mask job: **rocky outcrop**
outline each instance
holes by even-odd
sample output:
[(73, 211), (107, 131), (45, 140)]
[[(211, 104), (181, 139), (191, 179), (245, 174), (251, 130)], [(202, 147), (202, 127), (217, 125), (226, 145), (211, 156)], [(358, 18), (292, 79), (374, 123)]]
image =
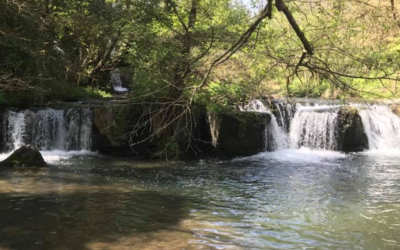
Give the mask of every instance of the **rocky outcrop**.
[(209, 113), (209, 120), (212, 138), (212, 143), (217, 152), (221, 154), (228, 155), (242, 156), (255, 154), (264, 151), (265, 145), (264, 138), (265, 140), (265, 131), (266, 125), (270, 123), (271, 118), (269, 114), (254, 112), (233, 112), (229, 113), (223, 113), (221, 114)]
[[(132, 153), (142, 155), (147, 155), (155, 151), (158, 141), (158, 137), (151, 140), (146, 140), (150, 134), (150, 125), (144, 128), (136, 134), (132, 134), (133, 127), (138, 121), (142, 114), (140, 108), (123, 105), (115, 105), (113, 106), (101, 106), (93, 108), (94, 116), (95, 134), (94, 138), (95, 149), (104, 153)], [(136, 142), (143, 142), (138, 145), (129, 145)]]
[(27, 145), (21, 147), (15, 151), (6, 159), (0, 163), (0, 166), (13, 167), (41, 167), (46, 166), (46, 164), (42, 156), (38, 150), (34, 147), (31, 145)]
[(338, 113), (338, 150), (345, 152), (359, 152), (368, 149), (368, 138), (365, 132), (363, 124), (357, 108), (351, 107), (343, 107)]
[[(114, 147), (119, 148), (128, 146), (127, 137), (126, 139), (127, 129), (127, 121), (128, 117), (127, 110), (122, 107), (118, 107), (112, 106), (110, 107), (98, 107), (94, 109), (94, 123), (97, 130), (106, 138), (99, 138), (97, 142), (99, 148), (106, 147)], [(108, 139), (106, 141), (101, 139)]]

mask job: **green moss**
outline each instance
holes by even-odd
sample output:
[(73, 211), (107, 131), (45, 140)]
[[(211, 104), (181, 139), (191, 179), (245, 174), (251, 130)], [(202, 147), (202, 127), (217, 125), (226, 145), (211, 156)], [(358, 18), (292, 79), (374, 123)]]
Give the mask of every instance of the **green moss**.
[(262, 124), (261, 125), (266, 123), (266, 114), (261, 113), (257, 112), (242, 112), (238, 111), (236, 112), (231, 112), (227, 114), (233, 117), (234, 117), (243, 123), (251, 125), (251, 124), (258, 125)]
[(105, 97), (109, 97), (112, 95), (106, 91), (88, 87), (84, 87), (64, 82), (54, 81), (44, 81), (46, 82), (36, 83), (34, 88), (27, 87), (25, 90), (15, 90), (3, 91), (0, 95), (0, 106), (28, 107), (33, 106), (40, 105), (44, 105), (54, 101), (65, 101), (63, 102), (78, 101), (84, 99), (100, 99)]
[(355, 116), (358, 114), (358, 109), (354, 107), (347, 106), (342, 108), (339, 114), (340, 123), (342, 124), (342, 130), (344, 131), (350, 127), (353, 126)]

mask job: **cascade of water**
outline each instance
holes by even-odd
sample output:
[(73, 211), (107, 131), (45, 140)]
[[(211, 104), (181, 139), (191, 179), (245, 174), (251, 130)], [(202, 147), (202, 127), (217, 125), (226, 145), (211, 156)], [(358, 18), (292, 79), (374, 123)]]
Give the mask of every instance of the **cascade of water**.
[(240, 106), (239, 105), (239, 110), (242, 111), (263, 112), (268, 113), (271, 111), (267, 108), (266, 108), (264, 104), (259, 100), (255, 100), (257, 99), (249, 101), (246, 105)]
[(274, 114), (272, 114), (268, 108), (266, 108), (264, 104), (259, 100), (252, 100), (247, 104), (238, 108), (242, 111), (251, 111), (255, 112), (266, 113), (270, 115), (271, 119), (270, 124), (265, 127), (264, 138), (264, 143), (266, 148), (273, 150), (277, 150), (282, 149), (287, 147), (288, 143), (287, 135), (285, 134), (284, 130), (280, 127)]
[(110, 72), (111, 80), (113, 87), (114, 91), (119, 92), (126, 92), (129, 90), (126, 88), (122, 87), (122, 84), (121, 75), (119, 71), (119, 69), (116, 69)]
[(93, 118), (92, 111), (88, 109), (71, 108), (66, 110), (42, 109), (44, 110), (26, 110), (18, 112), (12, 111), (8, 111), (3, 114), (3, 123), (1, 129), (1, 133), (5, 150), (14, 150), (25, 144), (31, 144), (40, 150), (90, 150), (92, 145), (92, 122)]
[(337, 127), (337, 109), (341, 106), (326, 106), (304, 107), (300, 106), (295, 114), (291, 124), (290, 134), (291, 148), (305, 147), (315, 149), (333, 150), (337, 149), (337, 141), (336, 137)]
[[(274, 101), (272, 104), (274, 108), (274, 114), (260, 100), (253, 100), (244, 106), (240, 107), (240, 111), (248, 111), (268, 113), (271, 117), (271, 122), (265, 129), (265, 144), (268, 149), (275, 150), (287, 148), (289, 147), (294, 149), (304, 147), (312, 149), (327, 150), (337, 150), (339, 146), (338, 141), (339, 136), (338, 111), (344, 106), (340, 105), (325, 105), (305, 106), (299, 105), (295, 107), (288, 103)], [(358, 108), (369, 143), (369, 148), (373, 150), (400, 150), (400, 117), (393, 113), (388, 105), (373, 105), (369, 107), (362, 105), (352, 105)]]
[(367, 135), (370, 149), (387, 150), (396, 150), (400, 149), (400, 118), (392, 112), (388, 106), (378, 105), (374, 105), (360, 110), (360, 115), (362, 119), (365, 131)]
[(276, 117), (271, 113), (268, 114), (271, 114), (271, 121), (269, 126), (266, 126), (265, 133), (264, 131), (265, 139), (265, 144), (269, 149), (274, 150), (278, 150), (283, 149), (288, 147), (288, 138), (286, 134), (278, 124)]
[(25, 134), (25, 113), (23, 112), (19, 113), (10, 111), (8, 113), (7, 119), (2, 119), (4, 120), (3, 125), (3, 130), (9, 131), (11, 132), (2, 136), (5, 147), (10, 148), (18, 148), (22, 146), (23, 144), (23, 138)]
[(277, 116), (277, 119), (278, 123), (282, 129), (286, 132), (289, 132), (291, 120), (292, 120), (294, 111), (295, 109), (291, 103), (289, 102), (286, 103), (281, 101), (275, 101), (274, 103), (273, 101), (274, 108), (278, 111), (276, 112)]

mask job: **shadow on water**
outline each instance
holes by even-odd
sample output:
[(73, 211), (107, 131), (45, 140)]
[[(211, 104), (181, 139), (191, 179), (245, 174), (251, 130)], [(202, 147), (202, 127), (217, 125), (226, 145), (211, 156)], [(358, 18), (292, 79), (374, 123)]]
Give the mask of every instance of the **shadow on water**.
[[(0, 249), (24, 250), (29, 249), (151, 249), (143, 247), (150, 245), (151, 241), (160, 242), (169, 237), (168, 241), (174, 241), (170, 233), (174, 233), (177, 242), (181, 244), (191, 237), (191, 232), (180, 225), (182, 221), (188, 217), (188, 209), (184, 209), (188, 199), (178, 195), (165, 194), (155, 191), (136, 188), (128, 181), (106, 182), (100, 178), (89, 178), (60, 171), (45, 170), (27, 171), (29, 170), (1, 172), (0, 183)], [(154, 245), (154, 249), (161, 249), (158, 243)], [(177, 243), (176, 249), (181, 249)]]

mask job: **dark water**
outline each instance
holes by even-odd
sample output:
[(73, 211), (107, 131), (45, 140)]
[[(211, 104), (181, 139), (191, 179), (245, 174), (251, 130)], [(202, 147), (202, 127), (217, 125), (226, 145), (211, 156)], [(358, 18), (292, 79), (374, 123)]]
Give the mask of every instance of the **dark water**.
[(111, 250), (118, 249), (400, 249), (400, 155), (364, 154), (343, 155), (331, 152), (313, 152), (305, 150), (286, 150), (233, 161), (210, 160), (180, 163), (140, 162), (127, 159), (96, 156), (57, 157), (53, 155), (45, 156), (53, 165), (41, 170), (17, 170), (0, 172), (0, 249), (107, 249)]

